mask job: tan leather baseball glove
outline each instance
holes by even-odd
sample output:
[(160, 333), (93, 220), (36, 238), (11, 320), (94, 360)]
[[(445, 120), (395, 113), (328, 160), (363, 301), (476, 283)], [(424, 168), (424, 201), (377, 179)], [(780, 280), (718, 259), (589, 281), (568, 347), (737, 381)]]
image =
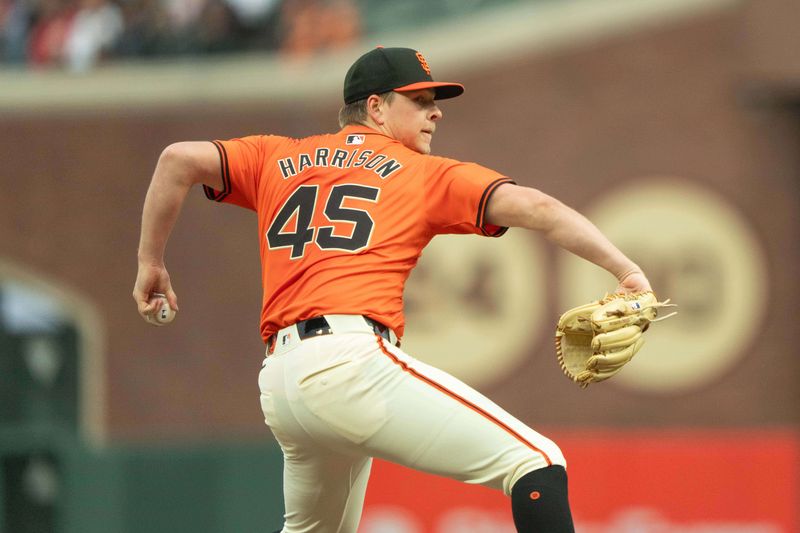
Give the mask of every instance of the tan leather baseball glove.
[(558, 321), (555, 340), (558, 362), (566, 376), (584, 388), (591, 383), (605, 380), (616, 374), (641, 348), (644, 343), (643, 333), (651, 323), (674, 316), (675, 312), (660, 318), (656, 318), (658, 308), (676, 306), (667, 300), (659, 302), (652, 291), (628, 294), (614, 294), (597, 301), (571, 309), (564, 313)]

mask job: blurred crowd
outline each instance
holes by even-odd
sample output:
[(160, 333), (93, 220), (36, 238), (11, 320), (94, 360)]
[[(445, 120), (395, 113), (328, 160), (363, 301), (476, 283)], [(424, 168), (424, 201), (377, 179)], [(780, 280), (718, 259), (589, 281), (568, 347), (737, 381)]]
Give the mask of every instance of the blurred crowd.
[(361, 34), (361, 17), (355, 0), (0, 0), (0, 66), (20, 66), (28, 68), (60, 68), (75, 72), (85, 72), (106, 61), (128, 58), (191, 56), (255, 50), (272, 50), (295, 56), (309, 55), (321, 50), (349, 44)]

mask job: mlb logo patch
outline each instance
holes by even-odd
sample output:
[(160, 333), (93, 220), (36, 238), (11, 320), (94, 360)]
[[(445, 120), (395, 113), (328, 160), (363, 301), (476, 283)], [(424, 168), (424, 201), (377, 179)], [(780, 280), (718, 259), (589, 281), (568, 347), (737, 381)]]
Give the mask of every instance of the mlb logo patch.
[(351, 134), (346, 137), (346, 145), (362, 145), (365, 141), (365, 135), (357, 134)]

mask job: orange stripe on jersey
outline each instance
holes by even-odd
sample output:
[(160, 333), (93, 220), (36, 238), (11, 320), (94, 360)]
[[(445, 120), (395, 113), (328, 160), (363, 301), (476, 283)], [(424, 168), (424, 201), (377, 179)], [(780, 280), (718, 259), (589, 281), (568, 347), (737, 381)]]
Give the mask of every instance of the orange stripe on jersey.
[(501, 185), (505, 183), (514, 183), (510, 178), (502, 178), (490, 183), (488, 187), (485, 190), (480, 200), (476, 222), (476, 227), (480, 228), (484, 235), (499, 236), (506, 232), (508, 228), (502, 228), (496, 232), (491, 234), (484, 229), (486, 208), (489, 200), (494, 191)]
[(552, 466), (552, 461), (546, 453), (527, 440), (517, 432), (493, 415), (482, 409), (478, 406), (430, 378), (421, 374), (409, 366), (387, 350), (383, 344), (383, 338), (377, 335), (376, 338), (381, 351), (403, 370), (418, 379), (426, 383), (454, 399), (490, 421), (511, 435), (526, 446), (543, 456), (546, 461), (548, 466)]
[(230, 176), (230, 172), (227, 152), (222, 144), (217, 141), (212, 141), (218, 152), (220, 157), (220, 170), (223, 183), (223, 190), (218, 192), (206, 185), (202, 187), (207, 198), (214, 201), (221, 202), (224, 198), (230, 194), (231, 189)]

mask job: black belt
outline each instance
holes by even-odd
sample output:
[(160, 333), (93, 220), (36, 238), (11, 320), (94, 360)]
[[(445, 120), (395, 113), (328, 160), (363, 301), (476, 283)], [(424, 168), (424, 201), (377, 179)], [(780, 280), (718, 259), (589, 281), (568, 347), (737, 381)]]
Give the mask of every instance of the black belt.
[[(299, 339), (304, 340), (312, 337), (331, 334), (333, 333), (332, 329), (324, 316), (320, 316), (300, 321), (296, 323)], [(364, 320), (372, 327), (374, 333), (391, 343), (390, 332), (390, 328), (370, 318), (363, 316)], [(271, 353), (274, 348), (275, 337), (273, 334), (268, 341), (268, 345)]]

